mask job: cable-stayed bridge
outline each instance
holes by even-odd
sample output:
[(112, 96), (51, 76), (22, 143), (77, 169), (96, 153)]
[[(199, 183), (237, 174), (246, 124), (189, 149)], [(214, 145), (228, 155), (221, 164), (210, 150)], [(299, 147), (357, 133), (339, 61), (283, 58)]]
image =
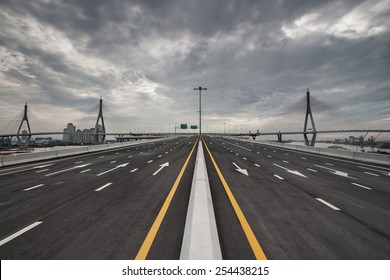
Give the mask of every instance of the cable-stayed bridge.
[[(282, 135), (291, 135), (302, 134), (304, 138), (306, 145), (314, 146), (316, 140), (317, 134), (342, 133), (353, 133), (358, 132), (367, 133), (359, 139), (363, 141), (366, 135), (371, 132), (381, 133), (390, 131), (389, 129), (374, 127), (366, 122), (344, 114), (335, 107), (324, 102), (315, 97), (311, 97), (307, 88), (306, 96), (290, 107), (281, 115), (276, 117), (274, 120), (262, 126), (257, 132), (248, 134), (254, 138), (257, 136), (264, 135), (276, 135), (280, 143), (282, 140)], [(308, 138), (311, 134), (311, 139)]]
[[(186, 137), (170, 137), (147, 141), (82, 147), (53, 151), (0, 156), (0, 259), (172, 259), (229, 259), (233, 260), (278, 259), (390, 259), (390, 155), (325, 149), (309, 147), (294, 148), (272, 143), (260, 143), (244, 139), (202, 135)], [(295, 104), (275, 120), (259, 128), (259, 133), (245, 133), (254, 137), (265, 134), (278, 136), (280, 142), (283, 134), (302, 134), (310, 145), (314, 145), (316, 134), (328, 132), (365, 131), (388, 132), (349, 119), (336, 109), (314, 98), (307, 92), (306, 97)], [(77, 136), (80, 131), (69, 125), (64, 129), (52, 128), (52, 122), (39, 121), (26, 107), (14, 122), (7, 123), (10, 133), (1, 129), (2, 137), (17, 137), (26, 146), (31, 135), (62, 134), (66, 137)], [(71, 120), (96, 143), (104, 142), (105, 136), (128, 130), (127, 124), (113, 123), (109, 111), (105, 110), (101, 99), (97, 107), (80, 120)], [(147, 136), (127, 133), (117, 139)]]
[[(118, 141), (125, 141), (131, 139), (139, 139), (163, 137), (173, 133), (139, 133), (130, 132), (130, 125), (117, 117), (104, 105), (101, 97), (98, 105), (88, 112), (81, 118), (73, 121), (80, 128), (84, 128), (76, 131), (74, 126), (63, 128), (58, 128), (46, 121), (36, 117), (34, 113), (29, 110), (26, 103), (23, 111), (13, 119), (0, 126), (0, 143), (3, 145), (4, 140), (10, 144), (12, 137), (17, 137), (20, 148), (26, 148), (30, 140), (33, 135), (49, 135), (62, 134), (66, 139), (76, 138), (87, 143), (98, 144), (104, 143), (107, 135), (116, 136)], [(371, 132), (381, 133), (386, 132), (390, 132), (390, 129), (374, 127), (363, 121), (357, 119), (353, 117), (347, 116), (334, 107), (322, 101), (315, 97), (311, 97), (308, 89), (305, 96), (296, 103), (290, 107), (282, 114), (276, 117), (270, 122), (262, 126), (255, 132), (239, 133), (241, 134), (232, 133), (222, 134), (232, 136), (251, 136), (254, 140), (256, 136), (267, 135), (273, 135), (277, 136), (278, 141), (282, 142), (283, 135), (295, 135), (299, 134), (303, 135), (306, 145), (314, 146), (318, 134), (357, 132), (366, 133), (360, 137), (360, 141), (363, 141), (366, 135)], [(210, 133), (219, 135), (222, 133)]]

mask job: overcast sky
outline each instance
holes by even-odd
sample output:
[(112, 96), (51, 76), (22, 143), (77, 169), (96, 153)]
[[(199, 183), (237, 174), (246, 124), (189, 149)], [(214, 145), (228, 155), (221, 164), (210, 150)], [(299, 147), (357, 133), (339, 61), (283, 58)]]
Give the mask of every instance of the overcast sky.
[(177, 123), (198, 124), (198, 93), (192, 88), (200, 86), (209, 88), (202, 96), (203, 128), (207, 131), (222, 131), (225, 123), (235, 129), (256, 130), (285, 111), (304, 96), (308, 87), (311, 95), (349, 115), (354, 115), (379, 127), (390, 128), (390, 0), (350, 1), (282, 1), (185, 0), (95, 1), (13, 1), (0, 1), (0, 119), (3, 123), (22, 111), (24, 103), (28, 102), (31, 111), (60, 128), (80, 117), (96, 105), (101, 95), (112, 114), (119, 116), (130, 125), (129, 130), (167, 129)]

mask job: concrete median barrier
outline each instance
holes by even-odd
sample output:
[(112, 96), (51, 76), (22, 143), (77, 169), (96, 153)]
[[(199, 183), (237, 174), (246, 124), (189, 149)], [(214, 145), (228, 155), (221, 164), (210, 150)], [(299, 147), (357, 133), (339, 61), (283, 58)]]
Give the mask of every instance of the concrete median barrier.
[(210, 189), (209, 182), (203, 149), (201, 140), (199, 141), (191, 192), (188, 208), (184, 233), (180, 257), (181, 260), (220, 260), (222, 257), (218, 235), (212, 199)]

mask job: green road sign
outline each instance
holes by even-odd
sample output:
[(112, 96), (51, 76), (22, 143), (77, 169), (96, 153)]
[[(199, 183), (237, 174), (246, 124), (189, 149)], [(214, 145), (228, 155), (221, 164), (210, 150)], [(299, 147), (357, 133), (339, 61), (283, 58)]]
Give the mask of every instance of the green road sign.
[(191, 125), (191, 127), (189, 128), (193, 129), (197, 129), (199, 127), (196, 125)]
[(182, 129), (187, 129), (187, 124), (181, 124), (180, 127)]

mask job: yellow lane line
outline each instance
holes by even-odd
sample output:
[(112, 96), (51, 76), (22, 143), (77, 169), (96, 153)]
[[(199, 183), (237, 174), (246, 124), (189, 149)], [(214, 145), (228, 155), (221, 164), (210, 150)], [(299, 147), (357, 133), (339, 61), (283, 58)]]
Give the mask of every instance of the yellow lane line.
[(135, 260), (145, 260), (153, 243), (156, 236), (168, 209), (176, 191), (183, 175), (185, 170), (192, 155), (196, 145), (198, 141), (198, 138), (195, 142), (193, 147), (182, 168), (171, 189), (163, 205), (147, 235), (144, 241), (135, 258)]
[(216, 170), (219, 177), (222, 183), (226, 193), (230, 201), (238, 219), (241, 225), (249, 243), (255, 256), (259, 260), (265, 260), (267, 259), (256, 237), (253, 232), (242, 211), (234, 196), (229, 187), (218, 166), (211, 153), (207, 145), (205, 140), (203, 139), (204, 146), (205, 146)]

